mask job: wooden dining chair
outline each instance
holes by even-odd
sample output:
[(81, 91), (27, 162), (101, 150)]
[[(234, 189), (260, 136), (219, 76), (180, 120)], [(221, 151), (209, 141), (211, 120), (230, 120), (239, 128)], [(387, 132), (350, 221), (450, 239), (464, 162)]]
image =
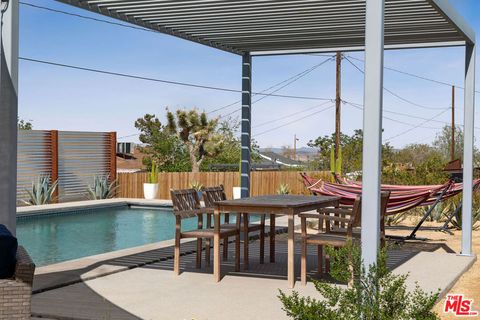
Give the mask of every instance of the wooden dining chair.
[[(380, 237), (381, 245), (382, 249), (386, 243), (385, 228), (385, 220), (387, 213), (388, 202), (390, 197), (391, 193), (390, 191), (382, 191), (380, 198)], [(342, 234), (346, 235), (346, 230), (343, 223), (336, 221), (330, 222), (326, 219), (325, 226), (325, 232), (331, 233)], [(359, 217), (358, 226), (354, 227), (352, 231), (353, 237), (360, 237), (361, 233), (361, 214)], [(341, 206), (338, 208), (345, 209), (352, 209), (352, 207), (345, 206)], [(319, 213), (329, 213), (321, 211), (325, 209), (320, 209)], [(337, 216), (342, 216), (342, 214), (333, 214)]]
[[(265, 215), (261, 215), (259, 224), (249, 224), (249, 214), (237, 215), (237, 223), (240, 216), (240, 229), (244, 237), (244, 260), (246, 269), (248, 269), (249, 243), (249, 234), (258, 230), (260, 234), (260, 263), (264, 264), (265, 246)], [(203, 198), (205, 205), (205, 207), (213, 210), (215, 202), (220, 201), (227, 200), (226, 194), (223, 185), (211, 187), (203, 187)], [(224, 213), (224, 223), (221, 227), (226, 228), (234, 227), (237, 225), (231, 223), (229, 219), (229, 213)], [(223, 245), (223, 258), (225, 261), (228, 257), (228, 241), (224, 240)], [(207, 221), (207, 227), (211, 227), (210, 217)], [(209, 261), (209, 256), (207, 253), (207, 261)]]
[[(201, 207), (197, 191), (193, 189), (185, 189), (183, 190), (171, 190), (171, 197), (173, 204), (173, 211), (176, 219), (175, 236), (174, 263), (174, 272), (177, 276), (180, 272), (180, 251), (181, 239), (192, 238), (197, 238), (196, 263), (196, 267), (200, 269), (203, 247), (203, 238), (209, 241), (207, 248), (210, 249), (210, 240), (214, 238), (214, 228), (203, 228), (203, 219), (214, 212), (210, 209)], [(239, 271), (240, 267), (240, 219), (236, 224), (229, 227), (220, 227), (220, 239), (224, 239), (228, 241), (228, 237), (235, 237), (235, 271)], [(183, 219), (190, 218), (197, 217), (197, 228), (192, 230), (184, 231), (181, 230), (181, 223)]]
[[(301, 283), (306, 285), (307, 257), (307, 246), (310, 244), (317, 245), (318, 265), (318, 272), (323, 273), (323, 246), (343, 247), (350, 241), (355, 243), (360, 241), (361, 233), (361, 195), (357, 195), (352, 208), (347, 208), (343, 207), (339, 208), (323, 208), (318, 210), (318, 213), (303, 213), (299, 215), (301, 219), (301, 237), (302, 241), (301, 262)], [(380, 231), (382, 248), (385, 244), (385, 229), (383, 225), (387, 207), (390, 191), (381, 192), (381, 216)], [(325, 221), (325, 232), (320, 232), (316, 234), (307, 234), (307, 218), (313, 218)], [(326, 267), (328, 272), (328, 261), (326, 261)]]

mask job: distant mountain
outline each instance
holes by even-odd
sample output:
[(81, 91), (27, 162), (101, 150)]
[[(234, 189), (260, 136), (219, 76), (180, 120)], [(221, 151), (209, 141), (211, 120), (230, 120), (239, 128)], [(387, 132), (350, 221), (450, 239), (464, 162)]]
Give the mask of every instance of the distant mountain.
[[(313, 148), (305, 147), (300, 147), (302, 148), (297, 148), (297, 154), (306, 154), (313, 155), (317, 153), (317, 149)], [(275, 153), (282, 154), (283, 149), (282, 148), (274, 147), (272, 148), (260, 148), (259, 151), (261, 152), (266, 151), (270, 151)]]

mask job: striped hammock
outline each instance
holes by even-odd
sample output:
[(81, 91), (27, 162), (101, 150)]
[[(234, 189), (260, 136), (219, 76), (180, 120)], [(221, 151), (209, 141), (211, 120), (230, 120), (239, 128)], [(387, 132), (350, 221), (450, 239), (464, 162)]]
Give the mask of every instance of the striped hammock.
[[(434, 204), (438, 200), (443, 201), (460, 193), (463, 189), (463, 184), (448, 180), (445, 184), (439, 185), (425, 185), (417, 186), (395, 185), (381, 185), (381, 191), (391, 191), (386, 214), (390, 215), (406, 211), (419, 206), (425, 206)], [(336, 178), (337, 183), (332, 183), (310, 177), (304, 173), (301, 173), (305, 186), (315, 195), (335, 196), (340, 197), (340, 203), (344, 205), (352, 205), (357, 195), (361, 194), (362, 190), (362, 182), (354, 181), (343, 178), (342, 179)], [(474, 189), (478, 187), (480, 180), (474, 180)]]

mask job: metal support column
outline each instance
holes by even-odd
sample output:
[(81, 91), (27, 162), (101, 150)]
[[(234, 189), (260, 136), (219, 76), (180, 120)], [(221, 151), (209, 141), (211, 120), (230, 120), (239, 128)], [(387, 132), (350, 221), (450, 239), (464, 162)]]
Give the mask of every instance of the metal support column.
[(475, 45), (466, 45), (465, 91), (464, 120), (464, 145), (463, 168), (463, 185), (462, 216), (462, 238), (461, 255), (472, 255), (472, 217), (473, 175), (473, 157), (474, 135), (475, 96)]
[(251, 160), (251, 86), (252, 61), (250, 53), (245, 53), (242, 58), (242, 89), (241, 130), (241, 198), (250, 197), (250, 182)]
[(17, 133), (18, 99), (17, 93), (18, 83), (18, 22), (19, 5), (18, 0), (11, 0), (7, 2), (1, 0), (1, 9), (4, 10), (2, 25), (0, 32), (1, 51), (0, 64), (0, 154), (2, 154), (2, 161), (0, 161), (0, 224), (5, 224), (12, 233), (16, 233), (16, 193), (17, 159)]
[(363, 126), (364, 135), (363, 140), (362, 181), (362, 221), (361, 240), (362, 258), (366, 267), (376, 263), (380, 235), (380, 193), (381, 171), (382, 123), (383, 85), (384, 32), (384, 0), (366, 0), (366, 7), (365, 55), (364, 103)]

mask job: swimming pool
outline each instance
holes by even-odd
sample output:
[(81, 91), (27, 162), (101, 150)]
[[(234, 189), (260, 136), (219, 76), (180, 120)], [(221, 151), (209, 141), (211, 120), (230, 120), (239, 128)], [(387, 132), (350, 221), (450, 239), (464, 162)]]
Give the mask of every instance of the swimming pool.
[[(29, 216), (17, 218), (17, 235), (19, 244), (26, 247), (37, 267), (69, 260), (123, 249), (174, 238), (175, 228), (175, 220), (171, 210), (167, 208), (138, 208), (126, 206), (97, 209), (91, 209), (66, 213)], [(182, 229), (186, 230), (196, 228), (196, 218), (182, 220)]]

